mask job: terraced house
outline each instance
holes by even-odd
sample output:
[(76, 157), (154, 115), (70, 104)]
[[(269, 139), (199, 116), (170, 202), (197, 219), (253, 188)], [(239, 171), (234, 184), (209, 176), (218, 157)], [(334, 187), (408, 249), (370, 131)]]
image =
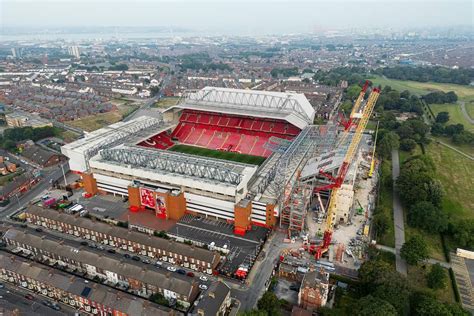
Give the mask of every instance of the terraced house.
[(14, 229), (9, 229), (3, 236), (5, 243), (15, 251), (20, 251), (27, 255), (31, 255), (36, 260), (52, 266), (57, 266), (69, 271), (86, 276), (91, 279), (102, 281), (106, 284), (148, 298), (155, 293), (159, 293), (169, 300), (175, 300), (185, 307), (189, 306), (196, 298), (199, 292), (198, 283), (192, 278), (161, 270), (147, 269), (130, 262), (125, 263), (120, 260), (111, 257), (98, 254), (87, 249), (69, 246), (55, 240), (47, 239), (46, 235), (40, 236)]
[(180, 315), (182, 314), (169, 308), (159, 306), (143, 299), (137, 298), (128, 294), (116, 291), (97, 283), (85, 283), (83, 279), (77, 277), (73, 277), (66, 273), (25, 259), (17, 256), (0, 253), (0, 279), (4, 281), (29, 290), (54, 300), (61, 302), (81, 311), (94, 315), (110, 315), (119, 316), (136, 315), (151, 316)]
[(115, 226), (102, 222), (92, 220), (57, 211), (51, 209), (47, 209), (32, 205), (28, 210), (26, 214), (27, 220), (31, 223), (86, 239), (114, 247), (150, 257), (156, 260), (159, 260), (182, 266), (194, 270), (211, 274), (220, 262), (220, 256), (218, 252), (207, 250), (202, 248), (148, 235), (138, 232)]

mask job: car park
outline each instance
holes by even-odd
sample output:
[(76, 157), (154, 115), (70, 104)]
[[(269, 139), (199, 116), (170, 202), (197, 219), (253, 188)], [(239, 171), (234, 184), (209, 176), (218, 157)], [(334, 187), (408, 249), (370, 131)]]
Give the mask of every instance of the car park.
[(166, 270), (173, 272), (175, 272), (177, 269), (174, 267), (170, 266), (166, 268), (168, 269)]

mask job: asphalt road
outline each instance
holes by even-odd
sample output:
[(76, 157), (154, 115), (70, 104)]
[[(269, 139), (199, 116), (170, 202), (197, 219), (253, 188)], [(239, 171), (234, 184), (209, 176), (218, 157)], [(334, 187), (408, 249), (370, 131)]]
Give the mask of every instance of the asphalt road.
[[(17, 311), (19, 315), (43, 315), (47, 316), (74, 315), (75, 310), (65, 305), (61, 304), (61, 311), (57, 311), (49, 307), (42, 304), (42, 302), (47, 299), (20, 288), (14, 286), (10, 284), (4, 283), (4, 288), (0, 290), (0, 294), (3, 298), (0, 299), (0, 315), (9, 315), (8, 312)], [(24, 297), (27, 292), (34, 296), (33, 301)]]
[[(405, 242), (404, 219), (403, 211), (399, 195), (394, 184), (393, 189), (393, 206), (394, 218), (395, 238), (396, 260), (396, 268), (398, 272), (404, 275), (407, 275), (407, 264), (405, 260), (400, 257), (400, 250), (402, 246)], [(399, 156), (398, 150), (392, 150), (392, 178), (395, 183), (400, 173)]]
[(254, 308), (266, 289), (267, 282), (270, 280), (272, 272), (282, 250), (288, 247), (288, 244), (284, 244), (283, 241), (285, 234), (275, 230), (267, 241), (263, 250), (266, 254), (264, 259), (261, 261), (256, 261), (247, 280), (250, 286), (238, 289), (233, 287), (231, 290), (232, 297), (236, 298), (241, 302), (240, 312)]
[(465, 107), (465, 102), (462, 101), (460, 102), (459, 103), (461, 107), (462, 112), (466, 119), (469, 123), (474, 125), (474, 119), (472, 118), (471, 117), (467, 111)]
[[(45, 172), (42, 180), (38, 183), (31, 189), (18, 198), (12, 197), (9, 204), (6, 207), (0, 208), (0, 216), (9, 215), (19, 209), (25, 206), (44, 191), (51, 187), (51, 182), (58, 180), (63, 178), (63, 174), (60, 166), (59, 165), (53, 169)], [(69, 172), (69, 167), (68, 163), (63, 164), (65, 173)]]

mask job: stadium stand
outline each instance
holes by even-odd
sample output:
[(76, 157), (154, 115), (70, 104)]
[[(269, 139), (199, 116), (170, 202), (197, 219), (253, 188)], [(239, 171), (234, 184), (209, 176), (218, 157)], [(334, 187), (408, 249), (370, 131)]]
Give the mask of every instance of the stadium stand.
[[(291, 139), (298, 135), (300, 129), (287, 122), (273, 119), (267, 119), (244, 117), (208, 112), (203, 112), (192, 110), (183, 110), (179, 120), (179, 123), (171, 135), (171, 138), (183, 144), (193, 145), (212, 149), (266, 157), (270, 156), (271, 152), (264, 148), (264, 144), (273, 136), (285, 139)], [(153, 147), (163, 149), (169, 148), (168, 144), (173, 141), (165, 134), (161, 133), (140, 144), (149, 147)]]

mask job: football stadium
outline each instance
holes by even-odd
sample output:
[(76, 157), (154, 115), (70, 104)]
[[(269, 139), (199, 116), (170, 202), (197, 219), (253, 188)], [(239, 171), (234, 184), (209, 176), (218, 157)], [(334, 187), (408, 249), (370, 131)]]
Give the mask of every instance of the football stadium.
[(85, 191), (91, 196), (100, 193), (127, 196), (132, 211), (148, 208), (155, 211), (158, 218), (178, 220), (188, 213), (225, 220), (234, 225), (235, 234), (244, 234), (253, 225), (272, 227), (277, 223), (280, 216), (279, 197), (288, 194), (289, 183), (296, 181), (307, 160), (318, 152), (323, 153), (327, 145), (334, 142), (336, 132), (329, 125), (321, 126), (313, 125), (315, 111), (304, 95), (290, 92), (274, 92), (207, 87), (201, 90), (184, 93), (178, 104), (152, 116), (141, 116), (130, 121), (116, 123), (88, 134), (83, 138), (62, 147), (62, 151), (70, 160), (70, 169), (82, 176)]

